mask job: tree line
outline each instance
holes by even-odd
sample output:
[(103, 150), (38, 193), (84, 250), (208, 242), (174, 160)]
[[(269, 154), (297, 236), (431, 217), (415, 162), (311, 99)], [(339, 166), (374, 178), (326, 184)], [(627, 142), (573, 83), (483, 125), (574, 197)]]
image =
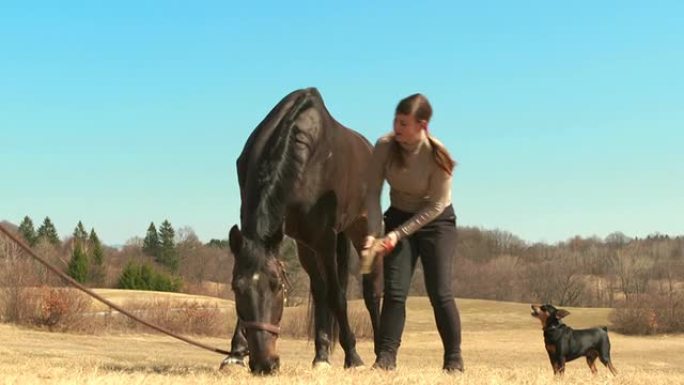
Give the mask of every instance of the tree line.
[[(62, 264), (65, 272), (77, 282), (97, 287), (107, 286), (106, 275), (105, 249), (93, 227), (88, 233), (80, 220), (75, 227), (71, 236), (63, 242), (60, 240), (55, 226), (49, 217), (45, 218), (39, 228), (35, 229), (33, 221), (29, 216), (25, 216), (16, 230), (30, 246), (35, 247), (42, 244), (43, 248), (51, 246), (62, 250), (60, 254), (64, 257), (65, 251), (69, 253), (68, 262)], [(182, 288), (183, 280), (177, 275), (179, 267), (179, 256), (175, 240), (175, 231), (169, 220), (163, 220), (158, 232), (154, 223), (150, 223), (141, 248), (144, 255), (151, 257), (151, 261), (131, 258), (130, 257), (114, 282), (116, 287), (127, 289), (169, 291), (178, 291)], [(63, 262), (66, 258), (60, 258)]]
[[(666, 282), (672, 281), (672, 290), (679, 291), (684, 280), (684, 237), (655, 234), (642, 238), (631, 238), (619, 232), (615, 232), (602, 239), (598, 237), (576, 237), (554, 244), (526, 242), (509, 232), (459, 226), (458, 244), (455, 252), (452, 276), (454, 289), (457, 295), (463, 297), (525, 302), (540, 301), (566, 306), (601, 306), (612, 307), (618, 300), (628, 300), (653, 291), (665, 291)], [(167, 219), (158, 228), (153, 221), (148, 225), (144, 238), (133, 238), (120, 250), (103, 247), (93, 227), (88, 234), (80, 220), (64, 244), (69, 254), (63, 268), (77, 281), (94, 285), (126, 286), (121, 283), (121, 273), (129, 267), (125, 282), (135, 281), (133, 271), (138, 271), (147, 276), (151, 271), (196, 284), (208, 281), (223, 285), (229, 285), (232, 261), (226, 239), (213, 239), (203, 245), (190, 228), (175, 229)], [(281, 248), (281, 257), (285, 262), (292, 282), (291, 295), (297, 297), (308, 297), (308, 279), (298, 262), (294, 242), (287, 237)], [(30, 218), (26, 215), (17, 230), (31, 246), (35, 246), (42, 242), (57, 246), (62, 244), (52, 221), (47, 217), (36, 231)], [(412, 287), (412, 294), (425, 295), (421, 268), (419, 264)], [(117, 278), (105, 280), (105, 270), (113, 268), (120, 274)], [(351, 297), (357, 297), (361, 291), (351, 286)]]
[[(631, 238), (617, 231), (604, 238), (576, 236), (554, 244), (525, 242), (510, 232), (460, 226), (452, 273), (454, 293), (459, 297), (521, 302), (541, 302), (567, 306), (614, 307), (637, 307), (652, 303), (668, 311), (670, 320), (684, 319), (684, 269), (684, 237), (654, 234), (641, 238)], [(204, 245), (189, 227), (175, 229), (167, 219), (158, 228), (153, 221), (148, 225), (144, 237), (132, 237), (123, 247), (115, 249), (101, 244), (93, 228), (88, 234), (79, 221), (71, 237), (61, 243), (51, 221), (47, 217), (36, 232), (29, 218), (25, 217), (17, 231), (41, 253), (49, 256), (75, 279), (93, 286), (182, 291), (190, 293), (231, 297), (230, 284), (233, 262), (226, 239), (212, 239)], [(299, 264), (294, 242), (286, 237), (279, 254), (285, 263), (290, 284), (287, 300), (291, 306), (308, 300), (308, 277)], [(411, 287), (411, 295), (426, 295), (422, 271), (419, 263)], [(357, 271), (350, 281), (348, 298), (361, 298), (360, 281)], [(662, 326), (663, 322), (653, 321), (654, 305), (646, 310), (640, 310), (643, 323)], [(42, 282), (50, 282), (50, 277), (43, 277)]]

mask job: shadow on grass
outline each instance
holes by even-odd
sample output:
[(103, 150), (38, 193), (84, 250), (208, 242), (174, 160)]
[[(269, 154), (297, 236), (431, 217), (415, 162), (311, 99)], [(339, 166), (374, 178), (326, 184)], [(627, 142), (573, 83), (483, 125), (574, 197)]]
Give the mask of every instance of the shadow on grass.
[(132, 374), (137, 374), (141, 373), (146, 374), (160, 374), (184, 376), (202, 374), (220, 374), (218, 367), (200, 366), (185, 367), (172, 365), (131, 365), (133, 366), (118, 364), (108, 364), (99, 366), (99, 369), (105, 371)]

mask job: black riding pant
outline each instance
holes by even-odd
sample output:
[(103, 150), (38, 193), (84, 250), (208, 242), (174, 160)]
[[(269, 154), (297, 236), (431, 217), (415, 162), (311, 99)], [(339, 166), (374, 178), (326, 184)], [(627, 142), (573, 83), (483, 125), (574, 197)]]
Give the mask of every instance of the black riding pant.
[[(384, 260), (384, 295), (380, 321), (380, 330), (376, 352), (396, 357), (405, 323), (406, 314), (405, 305), (417, 259), (420, 257), (424, 272), (424, 279), (428, 295), (433, 308), (438, 331), (443, 343), (445, 364), (460, 356), (461, 334), (460, 317), (454, 299), (452, 288), (452, 267), (456, 244), (456, 217), (451, 204), (435, 219), (411, 235), (399, 241), (395, 248)], [(390, 207), (385, 213), (384, 217), (386, 232), (392, 231), (414, 215), (409, 213)]]

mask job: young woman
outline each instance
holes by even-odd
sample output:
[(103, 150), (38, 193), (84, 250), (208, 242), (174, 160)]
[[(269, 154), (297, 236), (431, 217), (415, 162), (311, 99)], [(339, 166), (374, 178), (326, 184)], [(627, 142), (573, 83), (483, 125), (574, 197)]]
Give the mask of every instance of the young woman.
[[(432, 114), (432, 109), (426, 97), (420, 94), (414, 94), (400, 101), (395, 112), (393, 132), (380, 138), (376, 143), (369, 172), (367, 201), (368, 213), (368, 235), (365, 246), (369, 248), (380, 243), (386, 251), (383, 257), (384, 291), (379, 334), (375, 339), (377, 356), (374, 368), (388, 370), (396, 369), (396, 357), (405, 323), (405, 304), (416, 262), (420, 256), (424, 271), (426, 288), (434, 311), (437, 327), (444, 346), (444, 358), (443, 369), (447, 371), (463, 371), (463, 362), (460, 349), (461, 339), (460, 319), (451, 288), (452, 263), (456, 244), (456, 218), (451, 202), (451, 190), (452, 174), (455, 164), (445, 147), (428, 133), (428, 123)], [(391, 207), (381, 216), (380, 196), (384, 179), (389, 183)], [(385, 231), (383, 236), (383, 218)]]

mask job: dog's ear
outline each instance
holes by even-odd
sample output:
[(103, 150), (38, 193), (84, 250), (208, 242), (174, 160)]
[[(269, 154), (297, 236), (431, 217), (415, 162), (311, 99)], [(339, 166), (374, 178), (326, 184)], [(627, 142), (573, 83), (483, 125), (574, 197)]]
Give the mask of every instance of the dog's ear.
[(566, 310), (562, 309), (558, 309), (557, 314), (556, 312), (556, 317), (559, 319), (561, 319), (570, 315), (570, 312)]

